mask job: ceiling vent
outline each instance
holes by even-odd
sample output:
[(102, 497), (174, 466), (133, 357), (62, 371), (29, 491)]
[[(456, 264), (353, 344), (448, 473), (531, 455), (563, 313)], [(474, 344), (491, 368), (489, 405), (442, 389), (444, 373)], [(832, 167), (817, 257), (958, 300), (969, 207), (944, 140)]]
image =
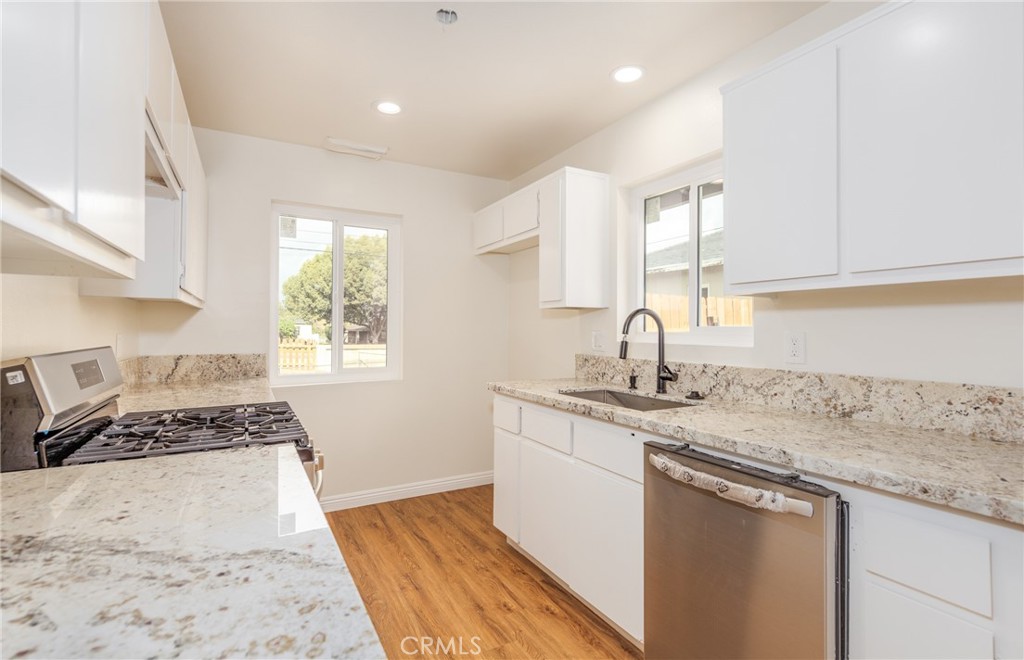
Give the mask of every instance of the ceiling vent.
[(324, 144), (324, 148), (330, 151), (343, 154), (357, 156), (374, 160), (379, 160), (388, 153), (389, 148), (378, 146), (361, 144), (337, 138), (327, 137)]

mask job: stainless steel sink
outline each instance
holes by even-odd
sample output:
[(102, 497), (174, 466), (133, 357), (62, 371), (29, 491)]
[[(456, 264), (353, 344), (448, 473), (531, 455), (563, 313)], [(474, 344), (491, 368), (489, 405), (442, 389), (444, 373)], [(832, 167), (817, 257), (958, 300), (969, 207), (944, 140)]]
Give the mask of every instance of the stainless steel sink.
[(639, 411), (663, 410), (691, 406), (696, 404), (656, 398), (648, 396), (604, 389), (594, 389), (592, 390), (564, 391), (560, 392), (564, 395), (606, 404), (619, 406)]

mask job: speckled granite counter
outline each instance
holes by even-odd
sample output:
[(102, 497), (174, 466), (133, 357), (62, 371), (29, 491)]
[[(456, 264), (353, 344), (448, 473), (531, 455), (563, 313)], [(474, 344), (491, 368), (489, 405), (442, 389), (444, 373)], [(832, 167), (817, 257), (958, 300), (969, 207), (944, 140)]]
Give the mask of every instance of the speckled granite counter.
[(126, 385), (118, 401), (118, 414), (138, 411), (157, 410), (186, 407), (200, 407), (233, 404), (270, 402), (275, 400), (266, 377), (200, 382), (151, 383)]
[(3, 657), (317, 657), (384, 658), (383, 650), (293, 447), (256, 447), (4, 474), (0, 478), (2, 494)]
[(858, 420), (831, 417), (707, 399), (699, 405), (664, 411), (640, 412), (562, 395), (559, 390), (593, 388), (601, 383), (570, 379), (490, 383), (488, 388), (497, 393), (730, 452), (830, 478), (850, 482), (1024, 526), (1024, 445)]

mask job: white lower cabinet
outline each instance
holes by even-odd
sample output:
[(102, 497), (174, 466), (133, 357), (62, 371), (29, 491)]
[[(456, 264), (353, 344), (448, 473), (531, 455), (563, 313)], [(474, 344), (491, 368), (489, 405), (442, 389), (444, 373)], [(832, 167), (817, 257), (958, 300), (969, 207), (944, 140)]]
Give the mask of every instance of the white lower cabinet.
[(519, 542), (523, 549), (565, 582), (573, 585), (578, 552), (573, 531), (575, 525), (574, 498), (572, 493), (573, 461), (571, 456), (524, 438), (520, 443), (520, 472), (519, 489), (520, 501)]
[[(849, 645), (851, 658), (1024, 658), (1024, 532), (1021, 528), (849, 484), (808, 475), (809, 480), (839, 491), (850, 507), (849, 548)], [(612, 424), (500, 396), (495, 398), (495, 525), (587, 603), (638, 641), (643, 639), (643, 442), (660, 437)]]
[(510, 539), (516, 542), (520, 541), (519, 526), (520, 515), (519, 506), (519, 448), (520, 440), (517, 436), (496, 427), (494, 433), (494, 477), (493, 524)]
[(643, 636), (643, 489), (642, 484), (643, 434), (611, 424), (595, 423), (547, 407), (522, 404), (498, 396), (494, 404), (494, 525), (598, 612), (639, 641)]
[(914, 599), (898, 593), (877, 583), (866, 582), (862, 594), (864, 606), (865, 627), (872, 632), (865, 637), (860, 656), (864, 658), (919, 658), (923, 660), (933, 658), (994, 658), (994, 648), (992, 632), (957, 618)]
[(984, 658), (1024, 658), (1024, 530), (1014, 526), (998, 523), (846, 484), (829, 483), (815, 479), (841, 492), (850, 505), (850, 657), (863, 659)]
[(574, 499), (573, 542), (578, 551), (574, 555), (573, 579), (568, 583), (580, 596), (635, 638), (643, 640), (643, 485), (589, 464), (578, 459), (573, 466), (571, 484)]

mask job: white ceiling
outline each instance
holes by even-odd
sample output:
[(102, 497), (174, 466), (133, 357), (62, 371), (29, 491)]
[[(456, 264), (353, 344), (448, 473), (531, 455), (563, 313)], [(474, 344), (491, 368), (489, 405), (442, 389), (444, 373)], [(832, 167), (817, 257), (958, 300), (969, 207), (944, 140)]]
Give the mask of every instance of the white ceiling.
[[(203, 2), (163, 1), (161, 7), (192, 121), (197, 126), (319, 147), (327, 135), (390, 148), (387, 159), (442, 169), (504, 179), (514, 178), (739, 50), (823, 4), (788, 2)], [(611, 80), (611, 70), (626, 63), (645, 66), (648, 74), (638, 83), (623, 85)], [(371, 106), (378, 99), (396, 100), (405, 110), (398, 116), (382, 116)], [(434, 17), (439, 8), (457, 10), (457, 24), (444, 28)]]

